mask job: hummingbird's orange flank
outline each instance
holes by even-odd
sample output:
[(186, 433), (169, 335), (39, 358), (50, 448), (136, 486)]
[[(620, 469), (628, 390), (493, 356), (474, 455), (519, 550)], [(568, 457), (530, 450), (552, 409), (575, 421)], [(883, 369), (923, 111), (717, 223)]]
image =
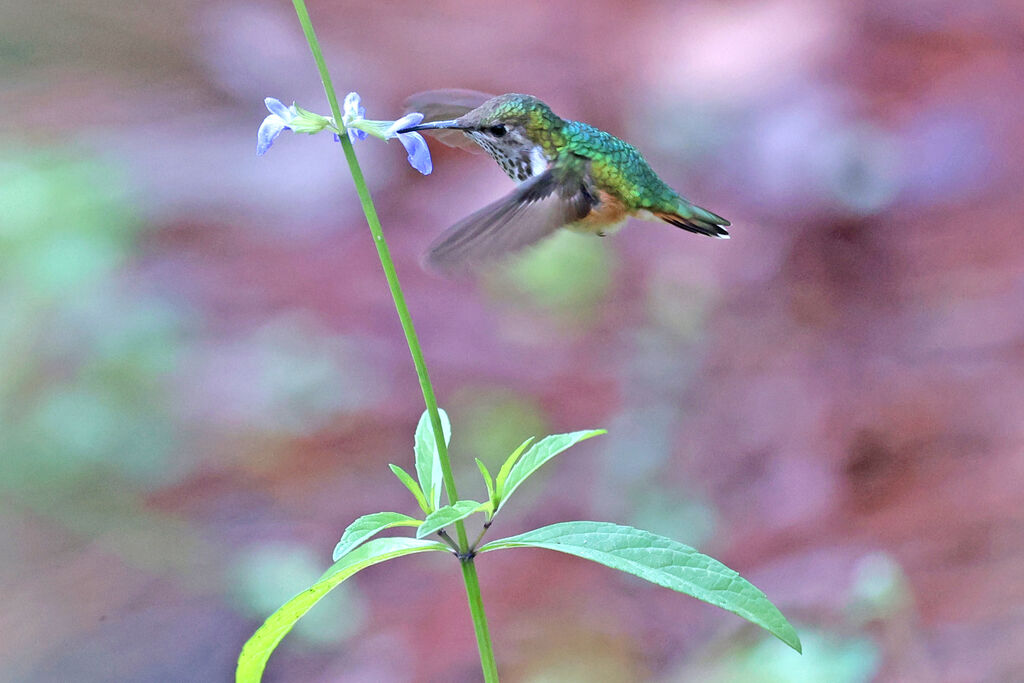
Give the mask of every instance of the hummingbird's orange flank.
[(635, 147), (586, 123), (562, 119), (537, 97), (520, 94), (491, 95), (471, 90), (432, 90), (412, 95), (405, 103), (407, 110), (424, 113), (426, 121), (398, 132), (431, 131), (444, 143), (470, 150), (483, 148), (518, 185), (511, 193), (466, 217), (445, 231), (429, 249), (427, 263), (439, 271), (458, 272), (523, 248), (562, 228), (603, 236), (622, 225), (629, 217), (664, 221), (694, 233), (728, 239), (727, 220), (687, 201), (660, 179)]

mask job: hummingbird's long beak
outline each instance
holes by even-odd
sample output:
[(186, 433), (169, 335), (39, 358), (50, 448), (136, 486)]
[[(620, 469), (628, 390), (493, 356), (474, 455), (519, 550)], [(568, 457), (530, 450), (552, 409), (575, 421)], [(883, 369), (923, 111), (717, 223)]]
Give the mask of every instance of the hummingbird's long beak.
[(460, 129), (463, 127), (457, 124), (458, 119), (451, 119), (453, 120), (438, 121), (423, 123), (398, 130), (397, 133), (406, 133), (424, 130), (449, 129)]

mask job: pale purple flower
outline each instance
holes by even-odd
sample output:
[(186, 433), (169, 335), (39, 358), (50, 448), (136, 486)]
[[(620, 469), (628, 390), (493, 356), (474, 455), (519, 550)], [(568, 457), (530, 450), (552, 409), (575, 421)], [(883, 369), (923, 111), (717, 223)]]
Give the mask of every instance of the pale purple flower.
[(365, 119), (365, 108), (361, 106), (359, 94), (352, 92), (345, 96), (341, 126), (333, 120), (305, 110), (295, 105), (288, 107), (275, 98), (265, 98), (265, 104), (270, 113), (260, 125), (257, 136), (257, 156), (264, 155), (283, 131), (288, 130), (298, 133), (313, 134), (326, 129), (335, 133), (334, 140), (339, 141), (338, 133), (343, 125), (351, 142), (367, 139), (368, 134), (386, 140), (398, 138), (406, 149), (410, 165), (425, 175), (432, 172), (432, 162), (425, 140), (417, 132), (399, 133), (402, 129), (419, 124), (424, 117), (419, 113), (410, 113), (395, 121), (374, 121)]
[(417, 132), (397, 134), (399, 139), (405, 147), (408, 154), (407, 159), (411, 166), (424, 175), (429, 175), (432, 171), (432, 160), (425, 139)]
[(418, 132), (402, 133), (396, 132), (402, 129), (417, 125), (422, 122), (424, 115), (417, 112), (406, 115), (393, 123), (386, 133), (390, 137), (397, 137), (408, 153), (408, 161), (413, 168), (425, 175), (432, 173), (432, 162), (425, 139)]
[(294, 107), (287, 107), (277, 99), (267, 97), (264, 104), (271, 113), (262, 121), (257, 134), (257, 155), (261, 156), (265, 154), (282, 131), (291, 129), (290, 125), (297, 113)]
[(420, 134), (415, 132), (405, 133), (397, 133), (401, 129), (416, 125), (425, 117), (419, 113), (409, 113), (396, 121), (388, 122), (369, 121), (364, 118), (365, 110), (360, 104), (360, 98), (357, 93), (351, 92), (345, 97), (343, 122), (352, 141), (365, 138), (368, 132), (383, 139), (398, 138), (406, 149), (410, 165), (424, 175), (432, 173), (432, 162), (426, 142)]
[(343, 122), (347, 128), (348, 135), (351, 142), (354, 143), (358, 140), (364, 140), (367, 136), (366, 132), (356, 128), (350, 127), (350, 123), (364, 118), (365, 112), (365, 107), (360, 106), (360, 96), (354, 92), (350, 92), (345, 98), (343, 105)]

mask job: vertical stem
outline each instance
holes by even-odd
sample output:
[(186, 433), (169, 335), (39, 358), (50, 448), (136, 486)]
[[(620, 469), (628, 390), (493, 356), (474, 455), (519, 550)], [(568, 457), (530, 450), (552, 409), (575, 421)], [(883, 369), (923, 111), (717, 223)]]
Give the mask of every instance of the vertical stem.
[[(416, 370), (424, 400), (433, 428), (449, 504), (459, 499), (449, 459), (436, 399), (418, 339), (381, 226), (380, 222), (353, 147), (347, 135), (341, 134), (340, 139), (366, 219), (370, 229)], [(498, 682), (498, 675), (473, 557), (469, 557), (461, 561), (464, 580), (479, 650), (484, 678), (487, 683)], [(293, 0), (293, 4), (317, 65), (334, 120), (339, 129), (343, 131), (342, 114), (310, 17), (303, 0)], [(468, 552), (469, 546), (464, 524), (460, 520), (456, 525), (459, 548), (463, 554)]]
[(471, 557), (462, 562), (462, 571), (479, 650), (485, 683), (497, 683), (499, 679), (488, 627), (488, 623), (484, 609), (480, 587), (473, 558)]
[[(372, 235), (416, 370), (427, 411), (430, 417), (440, 458), (445, 487), (450, 504), (459, 500), (450, 464), (435, 396), (419, 343), (380, 222), (353, 147), (348, 137), (342, 133), (340, 140)], [(292, 0), (320, 74), (336, 125), (342, 129), (342, 114), (321, 49), (303, 0)], [(460, 521), (457, 525), (460, 547), (464, 551), (468, 549), (464, 526)]]

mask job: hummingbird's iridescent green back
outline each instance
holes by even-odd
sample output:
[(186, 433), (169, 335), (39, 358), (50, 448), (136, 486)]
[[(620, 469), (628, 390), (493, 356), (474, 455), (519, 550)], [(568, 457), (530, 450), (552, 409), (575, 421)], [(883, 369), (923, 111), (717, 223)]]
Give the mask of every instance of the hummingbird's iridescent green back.
[(583, 122), (565, 121), (560, 135), (564, 140), (563, 151), (589, 160), (589, 173), (597, 186), (616, 195), (628, 210), (673, 211), (680, 198), (676, 192), (661, 180), (634, 146), (608, 133)]

